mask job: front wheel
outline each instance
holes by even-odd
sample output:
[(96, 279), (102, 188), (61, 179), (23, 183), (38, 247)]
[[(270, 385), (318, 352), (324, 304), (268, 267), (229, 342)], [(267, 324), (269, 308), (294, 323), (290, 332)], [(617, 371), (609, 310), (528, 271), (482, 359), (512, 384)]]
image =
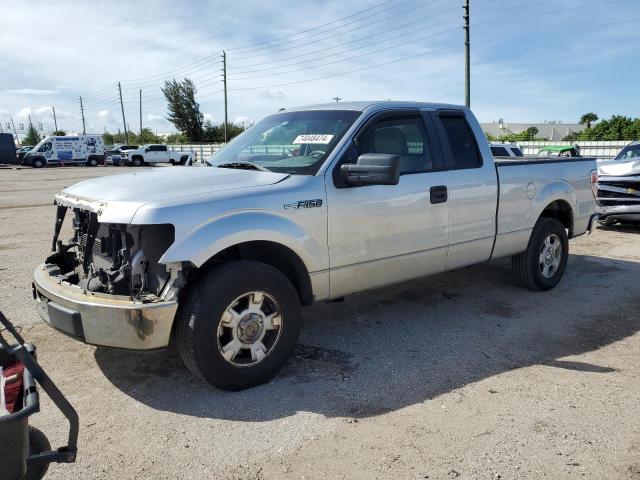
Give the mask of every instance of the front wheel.
[(33, 168), (44, 168), (46, 164), (44, 160), (41, 158), (35, 158), (34, 160), (33, 158), (32, 164)]
[(141, 167), (143, 164), (143, 162), (141, 158), (137, 157), (132, 159), (132, 165), (135, 167)]
[(526, 252), (512, 256), (512, 266), (515, 278), (522, 286), (535, 291), (544, 291), (554, 288), (560, 281), (566, 269), (569, 253), (567, 232), (563, 224), (554, 218), (541, 217), (537, 222), (532, 232)]
[(265, 383), (277, 373), (294, 350), (301, 324), (301, 308), (297, 292), (288, 277), (272, 266), (256, 261), (231, 261), (212, 269), (196, 281), (177, 317), (177, 343), (182, 359), (191, 372), (213, 385), (224, 390), (238, 390)]

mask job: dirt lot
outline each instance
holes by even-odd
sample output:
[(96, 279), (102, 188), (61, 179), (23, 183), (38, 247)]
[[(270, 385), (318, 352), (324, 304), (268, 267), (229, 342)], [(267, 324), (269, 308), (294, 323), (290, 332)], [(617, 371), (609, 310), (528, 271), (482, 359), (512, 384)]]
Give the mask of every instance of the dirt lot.
[[(63, 187), (92, 176), (118, 173), (122, 169), (97, 167), (35, 170), (0, 170), (0, 309), (23, 328), (24, 335), (38, 346), (40, 361), (78, 410), (81, 421), (78, 464), (51, 466), (47, 478), (225, 478), (474, 479), (549, 478), (640, 479), (640, 228), (599, 229), (595, 235), (572, 240), (568, 273), (557, 289), (546, 293), (533, 293), (514, 286), (509, 262), (503, 260), (347, 298), (344, 303), (318, 305), (305, 310), (305, 324), (296, 354), (285, 369), (271, 384), (233, 394), (212, 389), (189, 375), (173, 348), (164, 353), (138, 354), (93, 347), (72, 341), (41, 323), (31, 303), (30, 279), (33, 268), (44, 259), (50, 243), (53, 219), (52, 196)], [(62, 444), (67, 427), (46, 397), (32, 423), (45, 431), (54, 445)]]

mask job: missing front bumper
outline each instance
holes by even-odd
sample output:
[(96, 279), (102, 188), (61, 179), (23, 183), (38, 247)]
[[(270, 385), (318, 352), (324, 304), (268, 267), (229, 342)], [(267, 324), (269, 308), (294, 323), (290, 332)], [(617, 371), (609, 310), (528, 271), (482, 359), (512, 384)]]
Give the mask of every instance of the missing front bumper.
[(34, 273), (33, 293), (37, 310), (43, 320), (50, 325), (66, 334), (90, 344), (140, 350), (154, 349), (166, 347), (169, 342), (173, 322), (177, 309), (177, 301), (161, 301), (145, 303), (136, 301), (128, 297), (87, 292), (79, 287), (58, 281), (49, 275), (44, 264), (37, 267)]

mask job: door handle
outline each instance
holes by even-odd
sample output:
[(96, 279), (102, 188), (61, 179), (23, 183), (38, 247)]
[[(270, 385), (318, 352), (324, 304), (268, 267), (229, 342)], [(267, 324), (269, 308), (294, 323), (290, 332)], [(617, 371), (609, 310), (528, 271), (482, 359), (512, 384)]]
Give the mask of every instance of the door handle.
[(439, 186), (434, 186), (430, 188), (430, 200), (431, 204), (445, 203), (448, 198), (448, 191), (446, 185), (441, 185)]

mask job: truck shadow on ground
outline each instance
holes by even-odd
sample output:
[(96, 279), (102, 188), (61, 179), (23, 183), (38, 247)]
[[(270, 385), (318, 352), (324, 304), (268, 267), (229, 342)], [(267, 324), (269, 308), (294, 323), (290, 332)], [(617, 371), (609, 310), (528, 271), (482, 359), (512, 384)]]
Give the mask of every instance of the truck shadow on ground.
[(526, 291), (514, 285), (508, 261), (498, 261), (350, 297), (343, 303), (321, 304), (305, 309), (305, 324), (296, 352), (281, 373), (268, 384), (240, 392), (220, 391), (191, 376), (182, 363), (174, 347), (163, 353), (143, 354), (100, 348), (95, 351), (95, 358), (104, 375), (122, 392), (155, 409), (194, 416), (241, 421), (263, 421), (290, 416), (299, 411), (313, 412), (328, 416), (363, 417), (374, 416), (429, 400), (463, 386), (511, 370), (533, 365), (574, 370), (589, 375), (605, 375), (615, 371), (615, 365), (594, 365), (565, 357), (591, 351), (629, 336), (640, 330), (640, 317), (637, 313), (638, 289), (619, 287), (636, 284), (640, 274), (640, 263), (572, 255), (566, 276), (556, 289), (543, 293)]

